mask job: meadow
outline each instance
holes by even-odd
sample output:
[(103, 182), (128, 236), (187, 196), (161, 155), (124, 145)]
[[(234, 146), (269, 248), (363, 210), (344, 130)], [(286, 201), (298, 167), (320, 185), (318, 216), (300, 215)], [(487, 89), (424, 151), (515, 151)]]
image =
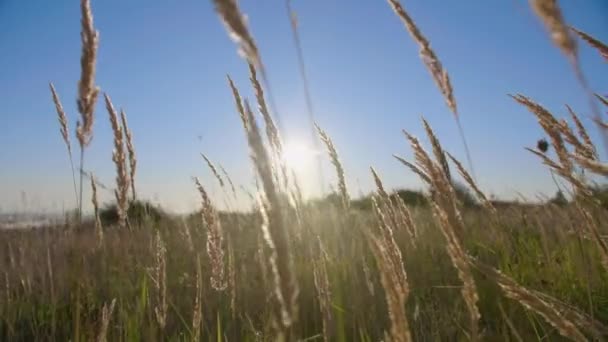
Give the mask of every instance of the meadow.
[[(82, 75), (78, 83), (78, 120), (74, 139), (59, 96), (51, 83), (50, 88), (60, 127), (73, 172), (74, 195), (81, 207), (59, 224), (42, 228), (0, 231), (0, 340), (9, 341), (473, 341), (607, 340), (608, 334), (608, 192), (601, 182), (608, 176), (608, 165), (601, 161), (599, 142), (593, 142), (587, 129), (599, 129), (601, 137), (608, 137), (608, 125), (602, 112), (608, 111), (608, 100), (589, 89), (577, 59), (577, 42), (591, 45), (608, 63), (608, 45), (565, 23), (556, 0), (530, 0), (530, 4), (556, 46), (570, 62), (588, 96), (594, 127), (585, 127), (574, 108), (567, 119), (558, 118), (536, 101), (518, 93), (511, 98), (534, 115), (547, 136), (525, 152), (536, 155), (560, 189), (559, 195), (542, 201), (501, 201), (489, 197), (477, 186), (472, 168), (477, 161), (469, 155), (450, 78), (430, 44), (398, 0), (386, 1), (419, 48), (422, 65), (427, 68), (452, 114), (468, 156), (461, 162), (446, 151), (430, 125), (422, 118), (426, 137), (415, 137), (403, 130), (404, 140), (412, 147), (413, 161), (395, 155), (395, 161), (426, 184), (425, 192), (386, 189), (377, 170), (369, 169), (377, 188), (368, 197), (352, 197), (338, 151), (329, 133), (315, 124), (315, 132), (335, 169), (331, 179), (335, 192), (318, 199), (304, 199), (297, 179), (283, 159), (283, 139), (273, 119), (264, 64), (236, 0), (212, 0), (218, 15), (243, 55), (256, 98), (254, 105), (241, 97), (240, 86), (227, 77), (226, 91), (233, 95), (235, 114), (239, 116), (250, 150), (252, 168), (258, 179), (258, 188), (249, 193), (236, 189), (228, 173), (203, 155), (213, 179), (193, 179), (192, 188), (200, 194), (200, 210), (189, 215), (174, 215), (137, 196), (137, 150), (125, 113), (116, 110), (108, 93), (102, 93), (95, 82), (98, 37), (89, 0), (81, 0)], [(103, 207), (96, 198), (100, 185), (93, 174), (85, 173), (84, 158), (94, 130), (94, 119), (106, 116), (94, 110), (98, 101), (104, 104), (114, 132), (115, 203)], [(250, 197), (253, 204), (247, 211), (225, 210), (210, 198), (207, 187), (214, 181), (221, 187), (225, 203), (237, 203), (241, 197)], [(82, 213), (82, 202), (92, 202), (94, 213)], [(92, 198), (82, 198), (84, 186), (92, 188)]]

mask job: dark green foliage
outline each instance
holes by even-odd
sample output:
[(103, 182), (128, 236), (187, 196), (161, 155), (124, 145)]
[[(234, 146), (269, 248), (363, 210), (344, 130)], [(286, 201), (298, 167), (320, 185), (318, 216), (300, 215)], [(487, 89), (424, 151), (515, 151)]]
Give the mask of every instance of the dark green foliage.
[[(147, 222), (158, 222), (162, 219), (167, 217), (167, 214), (158, 206), (146, 201), (137, 200), (130, 203), (130, 206), (128, 212), (128, 218), (131, 225)], [(110, 204), (100, 210), (100, 217), (103, 225), (106, 226), (116, 225), (118, 222), (118, 216), (116, 204)]]

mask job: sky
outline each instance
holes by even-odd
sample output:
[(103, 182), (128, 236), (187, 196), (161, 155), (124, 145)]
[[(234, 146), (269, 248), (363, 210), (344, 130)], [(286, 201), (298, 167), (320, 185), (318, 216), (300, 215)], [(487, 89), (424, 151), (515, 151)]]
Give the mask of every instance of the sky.
[[(246, 67), (208, 0), (92, 0), (95, 24), (100, 33), (96, 83), (127, 113), (138, 156), (137, 188), (139, 195), (175, 212), (186, 212), (200, 206), (192, 176), (199, 176), (219, 202), (222, 194), (198, 153), (202, 152), (225, 167), (237, 184), (252, 190), (253, 179), (246, 141), (225, 76), (230, 74), (245, 97), (253, 98)], [(316, 119), (332, 138), (345, 168), (350, 193), (356, 196), (373, 189), (369, 166), (376, 168), (389, 188), (424, 188), (419, 179), (393, 159), (392, 153), (413, 159), (401, 129), (425, 139), (420, 119), (422, 115), (428, 120), (446, 149), (464, 162), (466, 157), (453, 118), (418, 55), (418, 48), (385, 0), (294, 0)], [(544, 135), (532, 115), (506, 95), (512, 93), (524, 93), (563, 117), (568, 102), (582, 117), (593, 133), (587, 99), (564, 56), (550, 41), (546, 32), (524, 0), (482, 1), (410, 0), (401, 2), (428, 39), (450, 75), (479, 184), (487, 193), (507, 198), (555, 193), (555, 186), (547, 170), (523, 146), (532, 146)], [(73, 133), (78, 115), (75, 102), (80, 71), (80, 1), (0, 0), (0, 117), (4, 125), (0, 138), (0, 207), (3, 211), (20, 210), (62, 211), (73, 207), (75, 203), (69, 164), (47, 83), (53, 81), (68, 115)], [(240, 4), (259, 47), (288, 144), (312, 144), (301, 81), (288, 18), (283, 0), (240, 0)], [(101, 101), (97, 103), (93, 142), (86, 153), (85, 170), (94, 172), (101, 182), (113, 187), (112, 136), (107, 113)], [(606, 42), (608, 38), (608, 2), (601, 0), (562, 0), (566, 21)], [(608, 66), (591, 47), (580, 43), (580, 61), (592, 89), (608, 94)], [(301, 169), (305, 192), (313, 197), (319, 193), (315, 167), (310, 163)], [(326, 190), (335, 185), (335, 175), (328, 161), (323, 166)], [(111, 202), (111, 194), (103, 192), (102, 201)], [(86, 186), (85, 200), (91, 196)]]

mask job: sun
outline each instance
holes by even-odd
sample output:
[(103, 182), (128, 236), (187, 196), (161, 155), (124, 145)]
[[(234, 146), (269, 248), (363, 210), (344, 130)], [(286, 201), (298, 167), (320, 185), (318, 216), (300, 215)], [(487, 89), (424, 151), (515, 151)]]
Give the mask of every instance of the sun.
[(282, 155), (282, 159), (286, 166), (291, 169), (295, 172), (300, 173), (310, 169), (313, 165), (315, 159), (316, 153), (309, 145), (302, 141), (288, 141), (283, 147)]

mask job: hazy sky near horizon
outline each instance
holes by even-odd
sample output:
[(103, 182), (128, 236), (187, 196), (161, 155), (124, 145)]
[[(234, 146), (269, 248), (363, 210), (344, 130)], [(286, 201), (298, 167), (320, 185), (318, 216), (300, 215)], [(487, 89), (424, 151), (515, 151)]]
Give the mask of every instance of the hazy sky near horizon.
[[(244, 135), (225, 76), (230, 73), (245, 97), (252, 98), (246, 65), (218, 19), (209, 0), (92, 0), (96, 28), (101, 32), (96, 83), (127, 113), (134, 137), (139, 163), (137, 183), (140, 195), (177, 211), (188, 211), (200, 205), (191, 177), (199, 175), (219, 200), (220, 190), (199, 156), (201, 151), (228, 170), (236, 184), (252, 189), (252, 174)], [(411, 152), (400, 131), (404, 129), (424, 139), (420, 116), (425, 115), (446, 149), (465, 162), (465, 156), (453, 118), (418, 55), (418, 49), (385, 0), (294, 0), (317, 120), (331, 136), (340, 153), (352, 195), (372, 190), (369, 166), (377, 168), (388, 187), (422, 188), (421, 182), (392, 158), (393, 152), (411, 159)], [(532, 115), (506, 95), (510, 93), (526, 94), (562, 116), (567, 102), (582, 115), (594, 135), (587, 100), (562, 53), (552, 45), (545, 31), (524, 0), (490, 1), (403, 0), (403, 4), (429, 40), (450, 75), (480, 184), (488, 193), (506, 197), (555, 192), (550, 175), (534, 156), (523, 150), (544, 135)], [(47, 83), (54, 82), (69, 117), (72, 134), (78, 116), (75, 100), (80, 69), (79, 1), (40, 1), (0, 0), (0, 117), (4, 125), (0, 139), (0, 207), (5, 211), (23, 209), (22, 192), (30, 209), (59, 210), (75, 205), (68, 160)], [(248, 16), (251, 31), (257, 40), (288, 141), (310, 141), (310, 133), (289, 23), (283, 0), (240, 0), (241, 8)], [(93, 143), (87, 152), (85, 169), (94, 172), (103, 183), (113, 186), (112, 135), (103, 101), (98, 101)], [(608, 1), (561, 1), (567, 22), (603, 40), (608, 40)], [(581, 65), (594, 91), (608, 94), (608, 65), (587, 45), (580, 43)], [(302, 170), (306, 192), (316, 194), (315, 169)], [(332, 167), (324, 164), (325, 182), (336, 183)], [(90, 197), (87, 182), (85, 200)], [(111, 201), (110, 193), (102, 198)]]

